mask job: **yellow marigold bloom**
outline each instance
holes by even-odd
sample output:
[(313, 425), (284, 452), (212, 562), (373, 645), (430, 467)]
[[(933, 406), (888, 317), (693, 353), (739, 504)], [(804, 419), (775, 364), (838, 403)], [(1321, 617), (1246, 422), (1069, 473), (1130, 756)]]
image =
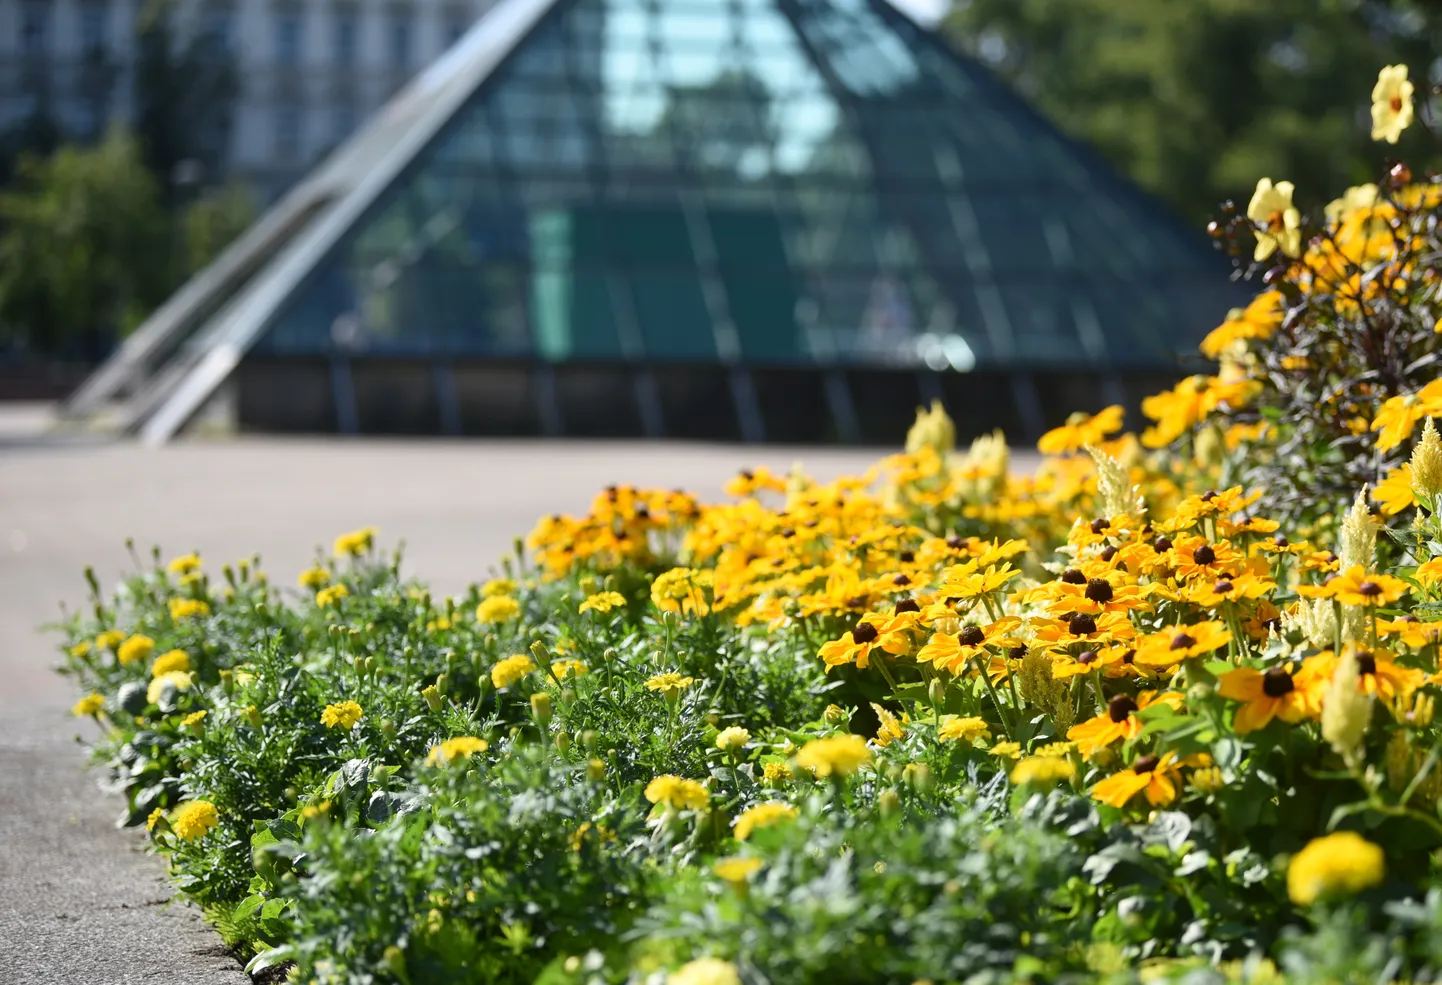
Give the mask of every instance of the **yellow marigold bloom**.
[(343, 702), (332, 704), (328, 704), (321, 714), (320, 720), (323, 726), (349, 731), (356, 725), (363, 716), (363, 709), (357, 702), (348, 700)]
[(797, 763), (822, 778), (834, 775), (841, 777), (849, 776), (872, 758), (864, 737), (848, 734), (814, 740), (806, 744), (796, 756)]
[(1392, 397), (1385, 401), (1371, 423), (1371, 430), (1380, 432), (1376, 445), (1378, 450), (1387, 451), (1400, 445), (1411, 436), (1417, 424), (1425, 418), (1442, 415), (1442, 378), (1427, 384), (1415, 393)]
[(325, 587), (330, 581), (330, 573), (325, 567), (315, 566), (301, 572), (296, 580), (300, 587), (315, 590)]
[(652, 584), (650, 594), (654, 605), (662, 612), (680, 612), (688, 614), (706, 615), (710, 610), (705, 591), (711, 587), (713, 576), (711, 572), (682, 567), (672, 569), (657, 576)]
[(495, 624), (502, 624), (519, 618), (521, 611), (520, 605), (514, 598), (507, 596), (491, 596), (483, 599), (478, 605), (475, 613), (477, 622), (484, 625)]
[(340, 600), (350, 595), (347, 588), (344, 584), (337, 584), (322, 588), (316, 592), (315, 599), (316, 605), (320, 608), (326, 608), (336, 606)]
[(717, 749), (724, 751), (734, 750), (743, 748), (749, 741), (751, 736), (748, 730), (739, 726), (732, 726), (723, 730), (718, 734), (715, 744)]
[(1372, 120), (1371, 138), (1375, 141), (1384, 140), (1391, 144), (1396, 144), (1401, 134), (1412, 122), (1414, 113), (1413, 100), (1414, 87), (1408, 78), (1408, 67), (1404, 64), (1386, 66), (1380, 70), (1372, 94), (1371, 116)]
[(1039, 756), (1064, 757), (1076, 751), (1076, 743), (1071, 741), (1056, 741), (1040, 746), (1033, 750), (1033, 755)]
[(1381, 883), (1385, 875), (1385, 856), (1381, 848), (1352, 831), (1341, 831), (1312, 840), (1290, 860), (1287, 873), (1288, 894), (1294, 903), (1304, 907), (1324, 898), (1351, 895)]
[(1018, 762), (1012, 769), (1010, 776), (1011, 782), (1017, 785), (1036, 784), (1043, 785), (1070, 779), (1075, 775), (1075, 768), (1069, 759), (1047, 756), (1030, 756)]
[(1412, 468), (1411, 463), (1403, 463), (1387, 473), (1371, 492), (1371, 498), (1380, 505), (1381, 511), (1384, 515), (1395, 515), (1416, 504), (1416, 497), (1413, 489)]
[(645, 788), (644, 794), (648, 801), (654, 804), (663, 803), (669, 807), (676, 809), (704, 810), (709, 805), (709, 790), (700, 782), (671, 775), (663, 775), (655, 778)]
[(1137, 758), (1129, 769), (1123, 770), (1101, 781), (1092, 788), (1091, 797), (1116, 808), (1124, 807), (1137, 794), (1145, 792), (1147, 801), (1154, 806), (1166, 806), (1176, 799), (1178, 791), (1179, 764), (1174, 753), (1168, 752), (1159, 757), (1152, 755), (1144, 755)]
[(792, 820), (800, 815), (797, 808), (789, 804), (777, 801), (758, 804), (741, 813), (736, 819), (734, 827), (734, 836), (739, 841), (746, 841), (755, 830), (759, 830)]
[(446, 765), (458, 759), (468, 759), (473, 755), (485, 752), (488, 748), (488, 742), (480, 737), (462, 736), (449, 739), (431, 748), (426, 760), (427, 765)]
[(1293, 184), (1285, 180), (1274, 185), (1270, 178), (1261, 178), (1247, 209), (1247, 217), (1262, 227), (1256, 231), (1257, 243), (1253, 258), (1259, 261), (1265, 260), (1279, 249), (1286, 255), (1294, 258), (1301, 255), (1300, 214), (1293, 204)]
[(179, 649), (173, 649), (156, 657), (151, 667), (151, 674), (153, 678), (172, 671), (189, 671), (191, 667), (189, 657), (186, 651)]
[(552, 669), (557, 679), (564, 679), (568, 677), (579, 677), (588, 672), (588, 665), (580, 659), (565, 659), (556, 661), (552, 665)]
[(214, 804), (204, 800), (197, 800), (183, 804), (176, 809), (170, 819), (170, 826), (182, 840), (191, 840), (203, 837), (219, 824), (218, 812)]
[(668, 698), (678, 695), (695, 683), (695, 679), (675, 672), (667, 672), (650, 677), (644, 684), (647, 689), (654, 692), (661, 692)]
[(177, 670), (163, 673), (154, 677), (148, 685), (146, 694), (148, 703), (157, 704), (163, 695), (166, 685), (173, 685), (178, 691), (185, 691), (190, 689), (193, 683), (193, 675), (187, 672)]
[(514, 595), (517, 589), (516, 581), (509, 578), (496, 578), (486, 581), (482, 586), (481, 591), (483, 596), (488, 598)]
[(1015, 760), (1020, 758), (1022, 750), (1019, 742), (1011, 741), (1003, 741), (995, 744), (989, 751), (990, 754), (999, 758), (1003, 758)]
[(336, 557), (340, 557), (361, 555), (371, 550), (378, 528), (374, 527), (366, 527), (339, 536), (334, 540), (333, 551)]
[(782, 784), (792, 779), (791, 771), (785, 763), (777, 761), (770, 761), (763, 764), (763, 781), (774, 786)]
[(948, 715), (943, 718), (937, 734), (938, 739), (945, 741), (955, 741), (969, 744), (978, 739), (990, 739), (989, 726), (983, 718), (974, 716), (962, 717)]
[(588, 596), (579, 606), (579, 612), (595, 611), (599, 613), (607, 613), (616, 608), (624, 607), (626, 603), (624, 596), (617, 592), (607, 591)]
[(68, 648), (67, 652), (74, 657), (84, 657), (88, 655), (92, 648), (92, 643), (88, 640), (83, 640)]
[(1071, 414), (1064, 425), (1046, 432), (1038, 441), (1037, 448), (1042, 454), (1059, 455), (1080, 451), (1090, 445), (1099, 445), (1113, 434), (1121, 430), (1124, 418), (1124, 409), (1119, 405), (1111, 405), (1093, 416), (1080, 411)]
[(194, 552), (174, 558), (167, 563), (167, 570), (173, 574), (182, 575), (188, 574), (199, 569), (202, 564), (201, 558)]
[(723, 880), (734, 885), (746, 883), (750, 877), (764, 867), (764, 863), (760, 859), (752, 857), (731, 857), (719, 860), (713, 865), (713, 871)]
[(729, 962), (715, 958), (705, 957), (689, 962), (667, 976), (666, 985), (741, 985), (741, 979), (735, 966)]
[[(95, 646), (99, 649), (114, 649), (120, 646), (126, 638), (125, 634), (121, 631), (112, 629), (104, 631), (97, 635), (95, 642)], [(149, 656), (148, 652), (145, 656)]]
[(71, 710), (73, 715), (80, 717), (98, 717), (104, 706), (104, 698), (101, 694), (92, 692), (75, 703)]
[(202, 617), (210, 614), (210, 607), (206, 601), (190, 598), (179, 598), (170, 600), (168, 608), (171, 620), (178, 621), (194, 617)]
[(181, 727), (189, 729), (197, 735), (201, 734), (201, 725), (204, 719), (208, 714), (207, 710), (202, 709), (191, 713), (185, 716), (180, 723)]
[(1361, 606), (1371, 606), (1395, 602), (1410, 589), (1406, 582), (1392, 576), (1378, 573), (1369, 573), (1359, 564), (1354, 564), (1345, 571), (1330, 578), (1321, 585), (1301, 585), (1297, 587), (1298, 594), (1306, 597), (1335, 599), (1344, 605)]
[(518, 654), (499, 660), (491, 669), (491, 677), (493, 685), (498, 689), (508, 687), (514, 684), (536, 669), (536, 665), (528, 655)]
[(151, 832), (155, 828), (156, 824), (164, 818), (164, 808), (156, 807), (148, 815), (145, 823), (146, 831)]
[(154, 652), (154, 640), (147, 636), (137, 634), (126, 639), (120, 643), (116, 652), (119, 663), (125, 665), (147, 661)]

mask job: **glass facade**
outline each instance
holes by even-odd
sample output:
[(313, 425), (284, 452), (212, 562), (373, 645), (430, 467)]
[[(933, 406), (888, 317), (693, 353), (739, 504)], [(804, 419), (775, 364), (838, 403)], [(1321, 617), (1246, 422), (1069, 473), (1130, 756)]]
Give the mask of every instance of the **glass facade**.
[(1135, 372), (1171, 368), (1236, 301), (1224, 263), (1204, 241), (1034, 114), (996, 81), (880, 0), (559, 0), (274, 316), (254, 352), (268, 357), (361, 354), (377, 357), (669, 365), (714, 364), (785, 370), (811, 366), (966, 371)]

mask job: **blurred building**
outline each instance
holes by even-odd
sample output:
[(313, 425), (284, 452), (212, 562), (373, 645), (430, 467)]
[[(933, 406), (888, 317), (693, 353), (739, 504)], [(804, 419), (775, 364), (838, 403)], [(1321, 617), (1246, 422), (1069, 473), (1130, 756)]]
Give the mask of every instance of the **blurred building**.
[[(203, 37), (234, 64), (239, 85), (228, 136), (227, 174), (249, 182), (269, 200), (297, 179), (323, 154), (349, 135), (418, 71), (456, 41), (495, 0), (170, 0), (180, 35)], [(70, 138), (95, 137), (111, 118), (133, 119), (133, 78), (136, 60), (136, 24), (144, 9), (164, 0), (0, 0), (0, 131), (16, 126), (43, 109)]]
[(1224, 261), (1206, 241), (1076, 143), (1058, 133), (994, 78), (883, 0), (504, 0), (145, 325), (70, 405), (86, 415), (117, 399), (119, 423), (158, 442), (217, 407), (244, 427), (370, 433), (629, 435), (750, 440), (895, 442), (919, 403), (941, 397), (966, 435), (1004, 426), (1013, 437), (1030, 438), (1074, 409), (1137, 401), (1179, 374), (1182, 359), (1239, 299)]

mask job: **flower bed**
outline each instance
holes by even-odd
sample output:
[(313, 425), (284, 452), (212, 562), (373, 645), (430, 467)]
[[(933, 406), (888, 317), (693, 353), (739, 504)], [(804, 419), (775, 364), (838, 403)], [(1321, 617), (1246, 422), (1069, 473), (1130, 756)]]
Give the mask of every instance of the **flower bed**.
[[(91, 610), (69, 624), (65, 668), (89, 692), (74, 709), (101, 724), (95, 752), (186, 894), (255, 970), (287, 966), (296, 982), (644, 982), (703, 985), (773, 982), (1252, 981), (1434, 980), (1442, 966), (1442, 899), (1430, 860), (1442, 844), (1442, 728), (1434, 719), (1442, 628), (1442, 441), (1435, 432), (1436, 218), (1442, 193), (1394, 167), (1383, 185), (1350, 190), (1312, 227), (1291, 206), (1291, 186), (1264, 181), (1247, 214), (1214, 224), (1223, 245), (1272, 263), (1266, 292), (1206, 340), (1221, 369), (1147, 401), (1152, 428), (1123, 436), (1120, 408), (1076, 416), (1040, 442), (1049, 457), (1034, 476), (1011, 476), (1000, 435), (959, 450), (941, 408), (921, 412), (902, 453), (830, 484), (758, 470), (737, 475), (721, 504), (670, 491), (609, 487), (582, 517), (545, 517), (494, 578), (458, 598), (435, 598), (364, 530), (338, 538), (332, 554), (282, 589), (245, 561), (208, 574), (197, 556), (144, 563), (108, 598), (91, 575)], [(1379, 136), (1396, 138), (1401, 88), (1393, 68), (1379, 82)]]

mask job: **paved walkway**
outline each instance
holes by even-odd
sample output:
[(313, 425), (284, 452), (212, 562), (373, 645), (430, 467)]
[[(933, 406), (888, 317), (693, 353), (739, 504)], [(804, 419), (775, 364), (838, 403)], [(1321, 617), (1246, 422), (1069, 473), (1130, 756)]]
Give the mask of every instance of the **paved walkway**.
[(487, 576), (493, 563), (542, 513), (583, 510), (595, 492), (610, 481), (678, 487), (717, 497), (725, 480), (743, 467), (762, 463), (783, 471), (799, 456), (819, 478), (862, 467), (877, 456), (874, 452), (625, 443), (260, 440), (179, 444), (153, 451), (126, 444), (47, 444), (27, 439), (34, 421), (0, 417), (0, 983), (22, 985), (243, 984), (249, 981), (190, 909), (163, 905), (169, 896), (160, 860), (143, 853), (139, 836), (113, 827), (121, 802), (98, 791), (74, 737), (94, 727), (68, 717), (72, 685), (52, 673), (57, 637), (39, 635), (37, 626), (56, 617), (61, 599), (73, 606), (83, 599), (82, 567), (92, 563), (107, 587), (130, 565), (123, 543), (129, 535), (143, 552), (158, 543), (167, 557), (197, 549), (213, 569), (257, 551), (276, 582), (289, 582), (337, 532), (376, 524), (386, 545), (405, 538), (408, 569), (448, 593)]

